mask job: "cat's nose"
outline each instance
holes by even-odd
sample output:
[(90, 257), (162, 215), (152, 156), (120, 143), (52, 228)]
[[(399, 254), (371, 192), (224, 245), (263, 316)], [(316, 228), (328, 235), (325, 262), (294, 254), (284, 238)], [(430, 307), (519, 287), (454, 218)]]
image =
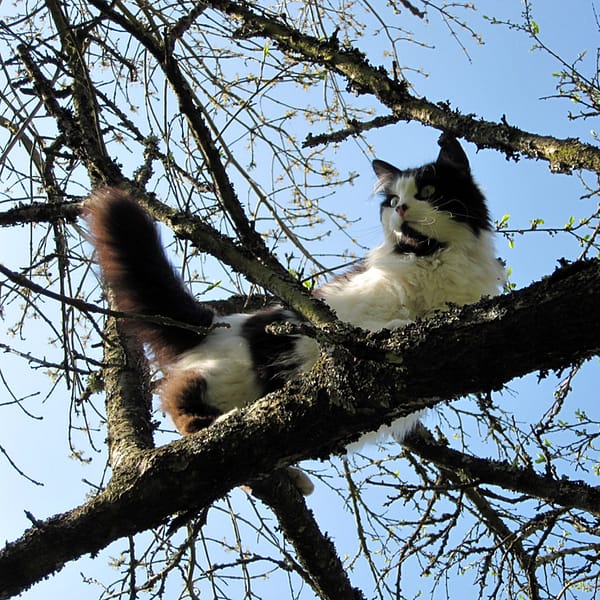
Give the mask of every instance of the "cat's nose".
[(408, 209), (408, 207), (406, 204), (402, 204), (396, 207), (396, 211), (402, 219), (403, 217), (404, 219), (405, 214)]

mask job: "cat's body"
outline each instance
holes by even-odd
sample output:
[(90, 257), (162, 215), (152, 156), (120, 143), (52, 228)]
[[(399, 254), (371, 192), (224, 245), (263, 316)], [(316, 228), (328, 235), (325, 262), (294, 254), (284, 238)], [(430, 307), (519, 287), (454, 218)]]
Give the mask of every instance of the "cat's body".
[[(218, 415), (247, 404), (282, 386), (287, 380), (312, 367), (320, 352), (314, 340), (300, 336), (271, 335), (264, 329), (269, 323), (297, 319), (293, 312), (276, 307), (249, 314), (219, 316), (193, 298), (168, 263), (152, 220), (127, 193), (110, 188), (93, 193), (89, 203), (90, 222), (100, 265), (120, 309), (148, 315), (161, 315), (189, 324), (209, 328), (205, 335), (172, 326), (135, 321), (134, 330), (150, 347), (166, 377), (161, 392), (163, 406), (184, 435), (209, 425)], [(484, 199), (471, 177), (467, 159), (456, 139), (442, 136), (440, 154), (436, 162), (417, 169), (401, 171), (382, 161), (373, 162), (378, 179), (378, 191), (382, 194), (381, 215), (385, 242), (367, 254), (360, 264), (318, 289), (315, 294), (333, 308), (340, 319), (367, 330), (399, 327), (451, 304), (466, 304), (497, 293), (504, 280), (504, 270), (494, 253), (490, 222)], [(393, 432), (400, 440), (419, 418), (415, 415), (398, 420)]]

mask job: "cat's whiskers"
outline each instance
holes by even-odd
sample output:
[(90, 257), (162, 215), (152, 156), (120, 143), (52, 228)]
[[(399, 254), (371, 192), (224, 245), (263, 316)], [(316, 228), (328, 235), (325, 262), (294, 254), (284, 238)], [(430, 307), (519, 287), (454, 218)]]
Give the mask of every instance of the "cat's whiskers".
[[(440, 212), (447, 214), (451, 217), (462, 217), (467, 219), (471, 216), (464, 202), (457, 199), (449, 199), (442, 203), (435, 208)], [(460, 204), (463, 208), (465, 212), (458, 212), (454, 210), (453, 211), (447, 210), (439, 210), (440, 208), (452, 202)]]
[(436, 218), (432, 216), (428, 216), (430, 217), (423, 217), (418, 219), (412, 220), (406, 220), (407, 223), (413, 223), (422, 225), (430, 227), (434, 226), (437, 222)]

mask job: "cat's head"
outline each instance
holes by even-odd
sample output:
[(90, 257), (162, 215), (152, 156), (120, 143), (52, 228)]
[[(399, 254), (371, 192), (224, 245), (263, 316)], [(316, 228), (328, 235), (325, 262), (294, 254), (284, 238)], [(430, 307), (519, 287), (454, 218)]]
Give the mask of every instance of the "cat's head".
[(472, 177), (467, 157), (458, 141), (451, 136), (441, 135), (439, 142), (441, 149), (436, 161), (414, 169), (401, 170), (379, 159), (373, 162), (373, 167), (378, 179), (377, 190), (382, 196), (380, 216), (386, 238), (394, 244), (398, 252), (412, 252), (418, 255), (428, 255), (455, 243), (460, 243), (491, 229), (490, 219), (483, 195)]

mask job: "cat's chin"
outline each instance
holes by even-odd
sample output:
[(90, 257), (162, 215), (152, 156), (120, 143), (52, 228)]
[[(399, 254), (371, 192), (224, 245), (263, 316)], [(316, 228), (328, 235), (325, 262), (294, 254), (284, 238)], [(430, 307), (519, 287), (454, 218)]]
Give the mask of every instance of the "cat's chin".
[(403, 233), (400, 229), (390, 229), (387, 233), (386, 237), (390, 243), (394, 246), (404, 241), (405, 237)]

